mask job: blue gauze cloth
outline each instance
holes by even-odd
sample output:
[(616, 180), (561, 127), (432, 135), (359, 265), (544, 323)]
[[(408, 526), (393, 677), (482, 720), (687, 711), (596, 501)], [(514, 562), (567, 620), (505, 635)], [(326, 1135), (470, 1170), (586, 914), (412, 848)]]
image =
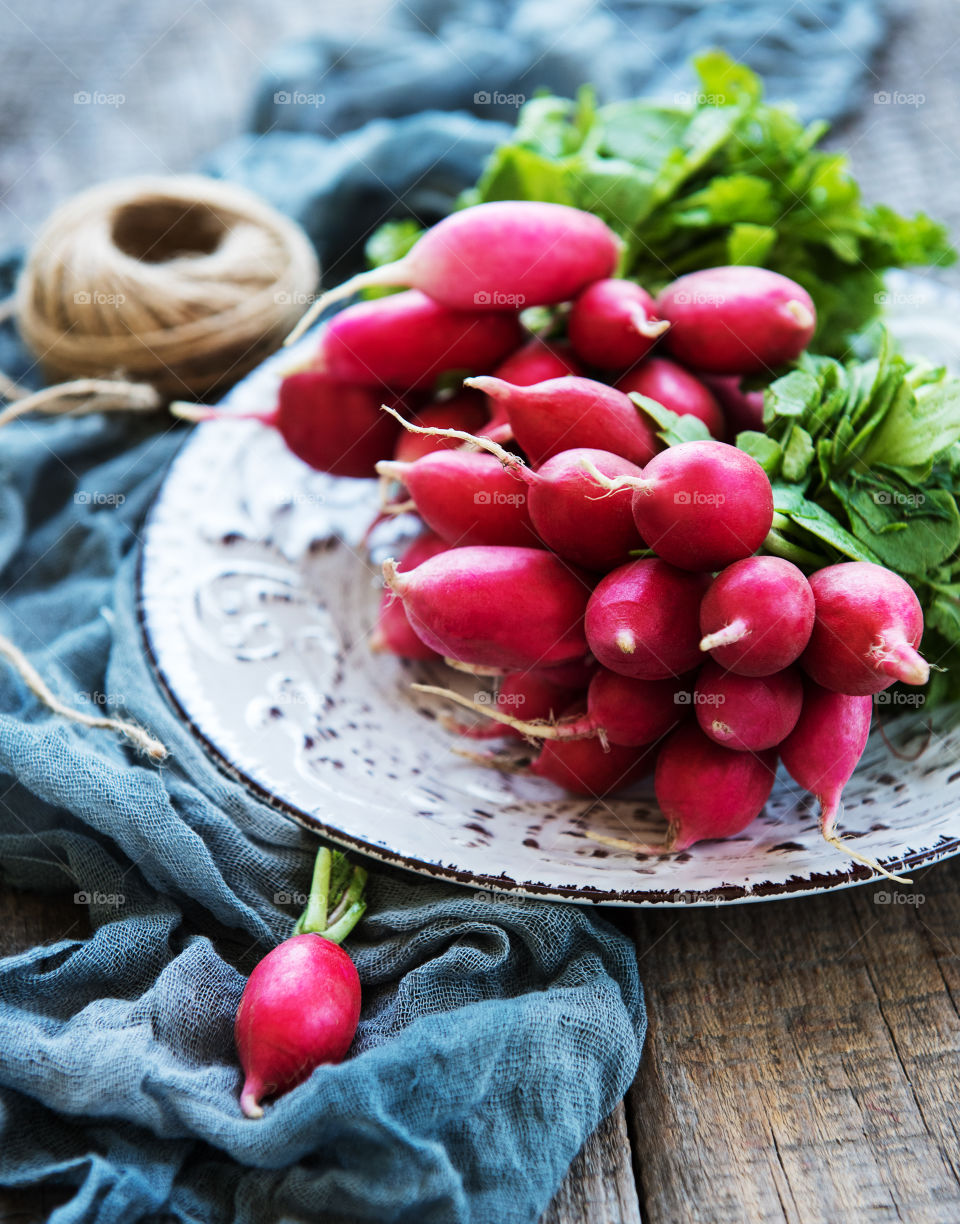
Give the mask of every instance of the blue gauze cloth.
[[(0, 960), (0, 1185), (46, 1183), (72, 1188), (73, 1197), (50, 1216), (52, 1224), (301, 1221), (535, 1222), (587, 1135), (623, 1094), (636, 1071), (646, 1023), (632, 944), (594, 911), (525, 900), (492, 904), (467, 890), (380, 868), (370, 876), (368, 915), (348, 942), (364, 986), (364, 1011), (351, 1059), (338, 1068), (323, 1068), (254, 1123), (240, 1115), (231, 1025), (246, 973), (293, 925), (273, 897), (306, 890), (316, 841), (217, 770), (164, 702), (143, 655), (135, 610), (135, 564), (144, 515), (185, 432), (152, 433), (131, 422), (87, 420), (17, 424), (0, 436), (0, 631), (17, 641), (63, 699), (138, 719), (169, 747), (173, 757), (158, 770), (109, 733), (77, 729), (41, 708), (13, 672), (0, 663), (0, 865), (5, 883), (28, 890), (72, 893), (88, 908), (94, 932)], [(531, 94), (538, 84), (570, 94), (582, 80), (599, 81), (605, 98), (676, 90), (680, 60), (702, 45), (719, 42), (767, 73), (810, 114), (842, 115), (885, 31), (882, 16), (868, 0), (696, 4), (682, 0), (421, 2), (355, 48), (326, 35), (281, 52), (259, 93), (253, 131), (212, 156), (206, 169), (245, 183), (301, 220), (338, 276), (361, 265), (363, 237), (387, 215), (440, 217), (475, 176), (515, 113), (494, 94)], [(30, 362), (0, 328), (0, 367), (18, 376)], [(322, 105), (282, 100), (297, 92), (325, 94)], [(0, 262), (7, 289), (17, 261)]]

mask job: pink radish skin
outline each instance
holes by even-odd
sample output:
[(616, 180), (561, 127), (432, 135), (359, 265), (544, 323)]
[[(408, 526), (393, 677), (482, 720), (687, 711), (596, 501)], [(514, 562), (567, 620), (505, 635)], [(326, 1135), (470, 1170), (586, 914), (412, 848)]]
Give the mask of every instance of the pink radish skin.
[(738, 376), (705, 376), (704, 381), (719, 402), (727, 422), (727, 433), (725, 439), (732, 443), (740, 432), (747, 431), (763, 432), (764, 394), (762, 390), (746, 391), (742, 389), (742, 379)]
[(779, 749), (784, 766), (798, 785), (815, 796), (820, 805), (820, 827), (822, 835), (829, 844), (884, 875), (898, 882), (911, 882), (893, 874), (874, 860), (852, 849), (840, 839), (836, 827), (841, 808), (842, 793), (864, 752), (869, 735), (873, 701), (870, 695), (849, 695), (830, 691), (807, 679), (804, 688), (803, 708), (796, 727)]
[(242, 1110), (250, 1118), (262, 1117), (261, 1099), (285, 1092), (306, 1080), (318, 1065), (340, 1063), (350, 1048), (359, 1020), (361, 1004), (360, 980), (351, 958), (341, 947), (317, 934), (308, 933), (294, 936), (271, 950), (256, 966), (245, 987), (235, 1023), (235, 1041), (245, 1075), (240, 1101)]
[[(553, 682), (551, 668), (507, 674), (501, 681), (493, 698), (486, 703), (474, 702), (475, 712), (490, 715), (490, 709), (516, 719), (525, 721), (554, 720), (570, 703), (572, 696), (581, 685), (567, 686)], [(471, 727), (454, 725), (451, 729), (468, 738), (479, 739), (504, 738), (523, 738), (523, 733), (512, 726), (498, 721), (490, 721)]]
[(692, 415), (704, 423), (713, 438), (723, 440), (726, 435), (726, 424), (723, 413), (715, 397), (706, 385), (683, 367), (666, 358), (651, 357), (636, 369), (620, 378), (615, 386), (625, 394), (637, 393), (653, 400), (679, 415)]
[(717, 664), (744, 677), (767, 676), (780, 671), (796, 661), (807, 646), (814, 625), (814, 595), (806, 577), (795, 565), (781, 558), (761, 556), (746, 558), (727, 567), (711, 584), (700, 608), (701, 651), (708, 651)]
[(694, 719), (673, 731), (659, 752), (654, 782), (657, 801), (667, 821), (666, 850), (681, 851), (702, 840), (732, 837), (741, 832), (759, 815), (768, 799), (774, 783), (777, 753), (772, 749), (761, 753), (739, 752), (720, 746), (706, 736)]
[(522, 340), (523, 332), (515, 314), (451, 309), (413, 290), (372, 301), (357, 303), (336, 314), (322, 329), (314, 365), (333, 377), (376, 388), (431, 389), (440, 373), (453, 370), (487, 370), (498, 364)]
[(793, 280), (767, 269), (747, 266), (727, 266), (697, 271), (681, 277), (663, 291), (657, 301), (657, 313), (672, 325), (664, 340), (672, 356), (689, 368), (713, 374), (753, 374), (772, 369), (796, 358), (808, 345), (816, 328), (816, 311), (810, 295)]
[(385, 461), (376, 464), (379, 475), (403, 482), (412, 497), (417, 512), (429, 528), (451, 545), (501, 545), (537, 548), (539, 539), (530, 518), (527, 486), (491, 455), (463, 451), (443, 450), (426, 455), (409, 464)]
[[(482, 433), (489, 419), (484, 398), (468, 391), (459, 393), (447, 400), (432, 403), (417, 412), (413, 419), (415, 424), (429, 428), (453, 429), (475, 434)], [(455, 449), (463, 445), (459, 439), (417, 434), (403, 430), (398, 438), (393, 454), (394, 459), (401, 462), (412, 462), (426, 454), (441, 450)]]
[(528, 709), (511, 709), (512, 702), (490, 705), (472, 702), (449, 690), (431, 686), (415, 685), (415, 689), (454, 701), (496, 720), (497, 728), (482, 733), (478, 738), (488, 738), (509, 733), (522, 737), (559, 741), (598, 737), (602, 742), (623, 747), (639, 747), (653, 743), (673, 727), (688, 707), (691, 695), (685, 685), (675, 679), (653, 680), (631, 679), (600, 668), (590, 682), (585, 713), (557, 722), (552, 712), (535, 715)]
[(568, 301), (592, 282), (612, 275), (623, 244), (597, 216), (560, 204), (530, 201), (496, 201), (481, 204), (452, 213), (426, 232), (400, 261), (361, 273), (321, 297), (308, 310), (287, 342), (294, 340), (326, 306), (368, 286), (412, 286), (436, 301), (453, 310), (499, 312)]
[(802, 674), (794, 667), (765, 677), (744, 677), (725, 671), (715, 663), (707, 662), (699, 673), (694, 698), (696, 716), (703, 733), (721, 746), (740, 751), (759, 751), (779, 745), (794, 728), (800, 715), (803, 697)]
[(711, 440), (685, 442), (672, 446), (650, 459), (640, 480), (598, 481), (608, 488), (633, 487), (633, 515), (641, 536), (659, 557), (680, 568), (699, 571), (716, 570), (753, 553), (760, 547), (772, 525), (774, 508), (771, 484), (759, 463), (748, 454), (724, 443)]
[(564, 559), (590, 570), (605, 572), (628, 561), (630, 551), (644, 546), (633, 519), (631, 490), (622, 489), (607, 497), (599, 496), (595, 481), (581, 465), (586, 458), (606, 477), (641, 476), (641, 469), (629, 461), (606, 451), (582, 448), (562, 452), (549, 459), (534, 473), (529, 473), (529, 509), (531, 520), (541, 540)]
[(629, 280), (610, 278), (589, 284), (573, 301), (568, 320), (568, 337), (575, 353), (586, 364), (609, 370), (623, 370), (644, 358), (669, 325), (657, 318), (653, 298), (639, 285)]
[[(393, 597), (390, 592), (384, 592), (381, 599), (377, 622), (369, 640), (371, 650), (378, 652), (385, 651), (408, 659), (429, 659), (438, 657), (436, 652), (422, 641), (412, 628), (406, 615), (402, 601)], [(399, 563), (399, 567), (410, 570), (429, 558), (447, 550), (448, 544), (430, 531), (418, 537), (409, 545)]]
[[(571, 347), (561, 342), (546, 342), (535, 335), (504, 362), (493, 371), (493, 376), (516, 386), (528, 386), (545, 381), (570, 375), (581, 375), (582, 371), (575, 359)], [(510, 441), (512, 434), (504, 403), (500, 401), (492, 401), (493, 411), (488, 424), (480, 432), (499, 441)]]
[(586, 616), (586, 634), (592, 652), (601, 665), (618, 674), (638, 679), (654, 680), (684, 674), (700, 662), (698, 607), (709, 580), (709, 576), (682, 571), (658, 559), (645, 559), (632, 562), (613, 571), (600, 581), (589, 601)]
[(574, 376), (553, 379), (526, 387), (518, 387), (491, 376), (466, 379), (466, 385), (482, 390), (504, 409), (515, 439), (535, 467), (563, 451), (580, 448), (603, 449), (642, 466), (655, 454), (660, 445), (653, 428), (627, 396), (613, 388), (593, 380)]
[[(334, 379), (317, 370), (301, 370), (286, 376), (281, 382), (276, 409), (269, 412), (233, 413), (191, 405), (173, 405), (172, 410), (176, 416), (193, 421), (254, 419), (278, 431), (291, 452), (314, 469), (345, 477), (368, 478), (374, 476), (376, 460), (393, 447), (398, 431), (398, 422), (380, 410), (384, 396), (366, 387)], [(388, 397), (394, 406), (403, 407), (395, 395)]]
[[(546, 740), (537, 758), (530, 764), (530, 772), (548, 780), (575, 795), (598, 798), (624, 790), (649, 772), (654, 760), (652, 750), (610, 745), (606, 749), (596, 737), (576, 740)], [(564, 717), (575, 718), (582, 708), (581, 704), (564, 711)]]
[(815, 620), (809, 643), (800, 659), (803, 669), (821, 686), (842, 694), (867, 695), (882, 691), (897, 681), (913, 685), (924, 685), (929, 678), (929, 665), (917, 651), (923, 632), (923, 611), (915, 593), (903, 578), (882, 566), (865, 562), (844, 562), (817, 571), (809, 578), (815, 601)]
[(427, 560), (410, 573), (400, 573), (392, 559), (384, 563), (384, 582), (403, 602), (409, 621), (421, 639), (444, 657), (472, 665), (518, 670), (549, 666), (586, 657), (587, 648), (582, 621), (590, 588), (584, 577), (546, 550), (490, 546), (455, 548)]

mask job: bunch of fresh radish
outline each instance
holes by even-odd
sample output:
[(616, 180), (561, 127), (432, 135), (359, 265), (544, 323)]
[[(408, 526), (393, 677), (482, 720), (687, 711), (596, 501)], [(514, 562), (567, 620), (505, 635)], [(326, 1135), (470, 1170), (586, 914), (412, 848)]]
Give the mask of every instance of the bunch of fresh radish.
[[(733, 266), (688, 273), (654, 299), (635, 283), (615, 277), (621, 242), (598, 217), (556, 204), (504, 201), (464, 209), (427, 231), (400, 262), (362, 274), (319, 301), (316, 308), (365, 286), (408, 286), (403, 292), (350, 306), (325, 323), (311, 364), (283, 380), (277, 410), (269, 416), (294, 452), (318, 469), (349, 476), (379, 475), (404, 491), (387, 509), (415, 511), (427, 528), (400, 561), (389, 560), (374, 647), (412, 658), (442, 657), (460, 671), (500, 678), (497, 697), (483, 705), (433, 686), (432, 691), (490, 716), (489, 729), (466, 734), (525, 736), (542, 744), (529, 770), (583, 796), (619, 791), (649, 770), (668, 826), (668, 849), (738, 833), (758, 815), (771, 792), (778, 755), (795, 781), (820, 799), (823, 834), (835, 845), (840, 793), (866, 746), (873, 695), (896, 681), (925, 684), (929, 668), (917, 652), (923, 626), (919, 602), (906, 581), (878, 565), (848, 561), (807, 576), (791, 562), (762, 552), (774, 519), (774, 490), (759, 462), (729, 442), (741, 429), (762, 429), (762, 393), (742, 389), (743, 377), (771, 375), (807, 347), (817, 325), (814, 304), (800, 284), (764, 268)], [(701, 421), (700, 438), (667, 445), (649, 405)], [(550, 339), (523, 331), (521, 310), (553, 307)], [(442, 375), (448, 392), (430, 398)]]

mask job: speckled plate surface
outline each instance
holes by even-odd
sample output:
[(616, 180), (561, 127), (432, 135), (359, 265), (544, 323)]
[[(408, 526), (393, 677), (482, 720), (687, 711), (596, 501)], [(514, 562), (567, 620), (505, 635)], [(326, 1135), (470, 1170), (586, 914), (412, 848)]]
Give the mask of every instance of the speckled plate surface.
[[(441, 704), (409, 691), (413, 680), (450, 685), (450, 672), (442, 666), (411, 664), (370, 652), (365, 641), (374, 622), (379, 594), (379, 561), (391, 551), (389, 538), (368, 557), (361, 540), (378, 501), (374, 482), (339, 480), (312, 473), (286, 452), (278, 436), (257, 424), (240, 421), (199, 426), (172, 466), (148, 522), (141, 562), (141, 613), (146, 645), (168, 696), (217, 762), (291, 817), (321, 830), (335, 841), (381, 860), (484, 889), (610, 904), (643, 905), (723, 904), (841, 888), (870, 879), (872, 874), (821, 842), (811, 802), (781, 773), (766, 811), (744, 834), (669, 857), (658, 852), (664, 827), (647, 782), (632, 797), (594, 802), (571, 798), (546, 781), (488, 770), (452, 753), (458, 741), (440, 725)], [(887, 742), (876, 732), (846, 793), (842, 826), (857, 848), (889, 866), (913, 868), (960, 851), (960, 719), (944, 711), (929, 722), (917, 708), (905, 708), (886, 728)], [(900, 276), (891, 282), (888, 314), (908, 346), (940, 359), (955, 358), (959, 298)], [(226, 403), (237, 411), (272, 403), (280, 373), (298, 360), (297, 350), (274, 356), (235, 389)], [(643, 853), (606, 848), (585, 836), (587, 830), (644, 844)], [(477, 682), (461, 675), (452, 686), (475, 695)]]

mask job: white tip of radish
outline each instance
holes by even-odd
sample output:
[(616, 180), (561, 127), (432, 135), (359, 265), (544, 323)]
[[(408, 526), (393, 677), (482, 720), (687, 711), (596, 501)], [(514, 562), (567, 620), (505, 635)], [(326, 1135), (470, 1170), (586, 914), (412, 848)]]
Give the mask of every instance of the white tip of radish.
[(463, 386), (477, 389), (495, 399), (505, 398), (511, 390), (511, 384), (494, 376), (478, 376), (465, 379)]
[(254, 1086), (249, 1086), (245, 1084), (240, 1097), (240, 1107), (245, 1116), (251, 1119), (258, 1119), (264, 1117), (264, 1111), (258, 1101), (258, 1089)]
[(714, 736), (725, 738), (730, 738), (733, 733), (732, 728), (727, 724), (719, 720), (714, 720), (711, 725)]
[(929, 679), (930, 667), (927, 661), (905, 640), (885, 649), (878, 663), (878, 670), (883, 674), (910, 685), (925, 685)]
[(409, 469), (412, 464), (401, 461), (381, 460), (375, 464), (375, 469), (379, 475), (402, 483), (405, 474)]
[(814, 326), (816, 322), (815, 314), (801, 301), (794, 299), (787, 302), (782, 309), (792, 318), (799, 329), (805, 330)]
[(747, 623), (741, 619), (737, 619), (716, 632), (703, 637), (699, 644), (699, 649), (705, 653), (715, 648), (733, 644), (743, 639), (749, 632)]
[(634, 636), (629, 630), (623, 629), (616, 634), (615, 642), (617, 647), (623, 654), (633, 654), (636, 649), (636, 641)]
[(670, 325), (669, 321), (653, 319), (648, 316), (642, 308), (638, 308), (631, 316), (631, 323), (638, 334), (649, 339), (656, 339), (669, 329)]
[(823, 838), (831, 846), (894, 882), (912, 884), (912, 879), (894, 874), (874, 859), (864, 855), (853, 849), (840, 838), (836, 825), (841, 810), (840, 803), (840, 789), (833, 792), (828, 792), (818, 797), (821, 803), (820, 826)]
[(398, 595), (402, 595), (403, 580), (404, 576), (400, 574), (396, 560), (392, 558), (389, 558), (383, 562), (382, 572), (385, 586)]

